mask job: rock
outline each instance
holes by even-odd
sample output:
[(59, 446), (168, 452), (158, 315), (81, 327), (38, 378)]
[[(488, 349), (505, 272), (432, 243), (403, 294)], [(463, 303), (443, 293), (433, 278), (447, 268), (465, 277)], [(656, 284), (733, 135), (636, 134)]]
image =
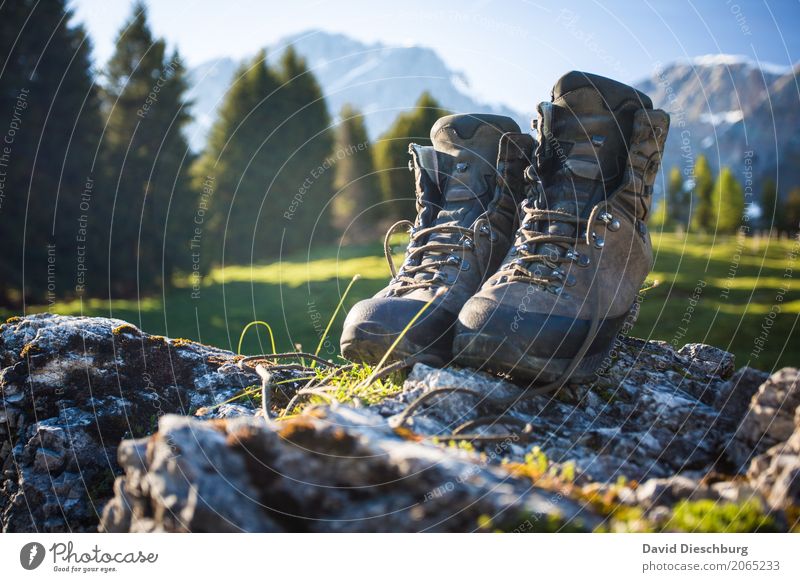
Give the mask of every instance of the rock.
[(503, 468), (483, 463), (477, 455), (461, 451), (455, 454), (437, 446), (406, 440), (394, 433), (383, 418), (372, 412), (347, 407), (319, 408), (283, 422), (243, 417), (209, 423), (171, 415), (160, 419), (158, 432), (145, 443), (125, 441), (119, 461), (126, 473), (115, 484), (116, 498), (105, 510), (100, 528), (106, 531), (270, 531), (283, 530), (317, 532), (410, 531), (472, 531), (484, 515), (490, 517), (496, 526), (512, 529), (527, 519), (545, 528), (559, 522), (574, 528), (589, 529), (600, 523), (598, 517), (577, 503), (532, 486), (529, 480), (511, 477)]
[(732, 462), (741, 470), (745, 469), (752, 458), (765, 452), (772, 447), (788, 440), (796, 428), (794, 417), (795, 410), (800, 404), (800, 374), (796, 368), (785, 368), (776, 372), (763, 383), (752, 397), (749, 409), (735, 433), (727, 453)]
[(735, 369), (735, 358), (733, 354), (716, 347), (704, 344), (690, 343), (678, 350), (677, 355), (684, 360), (689, 368), (696, 374), (704, 374), (717, 376), (724, 379), (730, 378)]
[(196, 408), (221, 402), (259, 379), (253, 375), (244, 373), (234, 364), (234, 354), (185, 340), (174, 340), (146, 334), (124, 321), (104, 318), (81, 318), (43, 314), (17, 319), (0, 326), (0, 394), (3, 398), (0, 416), (0, 521), (3, 531), (83, 531), (96, 529), (99, 507), (112, 496), (111, 486), (119, 470), (116, 449), (123, 437), (142, 436), (154, 430), (158, 417), (171, 412), (190, 414)]
[[(624, 505), (641, 506), (654, 523), (666, 522), (671, 506), (682, 499), (712, 499), (739, 503), (753, 497), (779, 512), (797, 503), (799, 439), (794, 411), (798, 404), (797, 370), (787, 369), (770, 376), (746, 367), (734, 373), (733, 355), (711, 346), (692, 343), (676, 351), (668, 343), (619, 336), (593, 383), (565, 385), (557, 394), (535, 395), (505, 380), (471, 370), (415, 365), (401, 391), (372, 405), (316, 407), (286, 421), (269, 420), (247, 400), (225, 402), (260, 380), (237, 366), (235, 354), (187, 341), (151, 336), (120, 320), (41, 315), (12, 319), (0, 328), (0, 519), (3, 531), (89, 531), (101, 526), (108, 531), (471, 531), (479, 527), (515, 530), (523, 517), (526, 529), (591, 528), (610, 517), (579, 491), (608, 495)], [(493, 439), (460, 446), (446, 440), (457, 426), (486, 415), (504, 420), (473, 429)], [(399, 415), (419, 396), (440, 387), (465, 387), (478, 394), (440, 393), (415, 411), (411, 422), (399, 427)], [(272, 415), (288, 402), (300, 384), (281, 384), (269, 407)], [(491, 402), (499, 396), (517, 398), (508, 406)]]
[(753, 459), (748, 470), (747, 475), (753, 486), (762, 493), (773, 509), (785, 509), (791, 506), (800, 507), (800, 406), (795, 410), (794, 421), (794, 432), (785, 442), (774, 445), (763, 454), (758, 456)]
[(714, 399), (713, 405), (722, 415), (730, 420), (735, 431), (748, 410), (752, 397), (770, 375), (766, 373), (746, 366), (737, 371), (726, 383), (721, 386)]
[(708, 487), (694, 479), (680, 475), (662, 479), (651, 479), (639, 485), (636, 491), (636, 501), (646, 509), (657, 506), (671, 506), (681, 500), (688, 499), (692, 500), (707, 499), (712, 496)]
[[(555, 397), (548, 395), (524, 399), (506, 411), (509, 416), (531, 424), (532, 430), (514, 449), (522, 455), (536, 445), (554, 462), (576, 461), (578, 481), (614, 481), (621, 476), (640, 481), (652, 477), (666, 477), (681, 471), (712, 466), (730, 437), (732, 420), (721, 417), (718, 411), (683, 390), (689, 383), (701, 384), (715, 395), (726, 382), (720, 377), (708, 377), (706, 369), (694, 372), (680, 364), (687, 356), (679, 356), (665, 343), (625, 339), (618, 344), (617, 359), (593, 385), (572, 386)], [(456, 393), (439, 396), (414, 416), (411, 428), (416, 432), (427, 435), (447, 434), (460, 424), (485, 414), (503, 413), (472, 396)], [(459, 386), (477, 391), (488, 396), (522, 394), (520, 387), (472, 370), (436, 369), (418, 363), (406, 382), (405, 389), (416, 396), (429, 389), (446, 386)], [(690, 353), (723, 358), (721, 350), (704, 349), (696, 345)], [(405, 406), (386, 405), (387, 410), (400, 412)], [(498, 425), (493, 432), (507, 432), (507, 428)], [(679, 369), (674, 378), (669, 372)]]

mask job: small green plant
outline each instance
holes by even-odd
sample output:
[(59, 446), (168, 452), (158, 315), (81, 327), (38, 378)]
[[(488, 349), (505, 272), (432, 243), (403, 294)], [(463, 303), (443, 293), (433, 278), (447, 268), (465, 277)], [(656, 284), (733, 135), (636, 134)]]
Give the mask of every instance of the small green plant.
[[(399, 393), (402, 389), (404, 374), (400, 372), (395, 372), (384, 378), (365, 383), (373, 375), (374, 367), (364, 364), (357, 364), (352, 367), (326, 380), (329, 371), (319, 368), (315, 369), (316, 379), (320, 381), (325, 380), (326, 385), (330, 387), (328, 394), (334, 398), (340, 403), (351, 403), (359, 401), (367, 405), (374, 405), (389, 397)], [(312, 396), (307, 403), (318, 403), (327, 401), (324, 397)], [(287, 413), (299, 413), (306, 405), (302, 404)]]
[[(350, 282), (341, 297), (320, 339), (318, 346), (313, 355), (318, 355), (324, 344), (326, 338), (343, 304), (345, 299), (349, 293), (355, 282), (361, 278), (361, 274), (355, 274), (352, 278)], [(316, 367), (316, 362), (312, 362), (311, 367)]]
[(665, 525), (665, 529), (688, 532), (715, 533), (779, 532), (773, 517), (764, 513), (759, 502), (755, 500), (750, 500), (739, 504), (727, 502), (722, 503), (711, 500), (704, 500), (692, 501), (684, 500), (675, 505), (671, 519)]
[(534, 446), (532, 450), (526, 454), (524, 458), (525, 464), (532, 468), (535, 474), (544, 475), (547, 473), (550, 463), (546, 454), (538, 446)]
[(242, 344), (246, 333), (252, 326), (259, 325), (263, 325), (267, 330), (269, 334), (271, 343), (272, 354), (278, 353), (277, 351), (273, 332), (269, 324), (263, 321), (257, 320), (256, 321), (252, 321), (245, 326), (241, 332), (237, 349), (237, 353), (241, 355)]

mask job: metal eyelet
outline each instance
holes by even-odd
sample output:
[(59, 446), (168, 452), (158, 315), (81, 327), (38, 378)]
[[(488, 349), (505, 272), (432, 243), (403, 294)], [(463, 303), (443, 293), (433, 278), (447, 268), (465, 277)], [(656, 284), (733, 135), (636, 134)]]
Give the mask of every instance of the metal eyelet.
[(449, 255), (446, 260), (446, 263), (450, 265), (460, 265), (462, 260), (461, 258), (455, 255)]
[(578, 261), (578, 265), (581, 267), (587, 267), (590, 265), (591, 261), (590, 257), (587, 255), (579, 255)]
[(565, 286), (570, 287), (574, 286), (577, 282), (577, 280), (575, 276), (571, 274), (568, 274), (565, 280)]
[(456, 164), (456, 170), (461, 173), (466, 172), (466, 171), (469, 167), (469, 163), (465, 162), (461, 162)]
[(619, 230), (621, 226), (619, 220), (615, 219), (611, 213), (604, 212), (599, 215), (599, 219), (603, 222), (610, 231), (615, 232)]
[(460, 264), (460, 270), (463, 271), (467, 271), (470, 269), (470, 265), (469, 261), (465, 260), (462, 260)]
[(491, 242), (496, 242), (498, 239), (498, 235), (485, 224), (482, 224), (479, 228), (479, 232), (484, 235), (488, 235)]
[(605, 243), (604, 238), (597, 236), (597, 234), (596, 233), (592, 233), (592, 239), (594, 240), (594, 244), (595, 248), (600, 249), (604, 247)]

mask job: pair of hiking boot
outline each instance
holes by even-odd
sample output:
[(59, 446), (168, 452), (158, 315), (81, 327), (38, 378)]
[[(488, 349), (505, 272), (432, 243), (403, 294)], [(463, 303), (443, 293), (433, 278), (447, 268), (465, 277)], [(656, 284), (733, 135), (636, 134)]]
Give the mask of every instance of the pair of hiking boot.
[(431, 130), (432, 146), (410, 145), (418, 214), (414, 223), (402, 220), (390, 230), (409, 225), (410, 239), (402, 265), (396, 271), (387, 252), (393, 276), (388, 286), (374, 297), (357, 303), (347, 316), (341, 339), (342, 355), (353, 361), (377, 363), (395, 342), (390, 359), (424, 358), (442, 364), (452, 362), (509, 376), (517, 381), (562, 384), (568, 380), (589, 381), (605, 358), (625, 320), (635, 316), (639, 291), (652, 266), (652, 246), (646, 226), (654, 183), (669, 125), (669, 115), (654, 108), (649, 97), (627, 85), (596, 75), (570, 71), (554, 85), (551, 102), (540, 103), (534, 125), (538, 141), (507, 117), (486, 114), (452, 115), (439, 119)]

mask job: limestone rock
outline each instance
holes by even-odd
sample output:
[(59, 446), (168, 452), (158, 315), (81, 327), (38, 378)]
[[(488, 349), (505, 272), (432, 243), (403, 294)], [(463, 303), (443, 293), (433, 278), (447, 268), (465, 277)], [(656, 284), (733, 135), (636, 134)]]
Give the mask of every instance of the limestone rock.
[(120, 463), (126, 473), (115, 484), (116, 498), (105, 510), (100, 528), (106, 531), (272, 531), (281, 530), (321, 532), (403, 531), (470, 531), (478, 528), (481, 517), (489, 516), (496, 525), (511, 529), (526, 520), (541, 524), (541, 529), (565, 524), (571, 528), (591, 529), (600, 519), (578, 503), (532, 486), (529, 480), (513, 478), (506, 471), (481, 461), (477, 455), (461, 451), (455, 454), (437, 446), (405, 440), (393, 432), (379, 414), (341, 406), (335, 409), (321, 408), (284, 422), (248, 417), (206, 422), (175, 416), (162, 417), (157, 434), (146, 442), (126, 441), (121, 448)]
[(223, 401), (259, 379), (238, 369), (232, 353), (191, 342), (149, 335), (124, 321), (104, 318), (72, 317), (43, 314), (16, 319), (0, 326), (0, 468), (0, 523), (3, 531), (76, 531), (95, 530), (101, 507), (112, 494), (111, 486), (120, 470), (116, 461), (118, 444), (124, 437), (149, 435), (156, 427), (157, 419), (166, 413), (190, 414), (199, 407)]

